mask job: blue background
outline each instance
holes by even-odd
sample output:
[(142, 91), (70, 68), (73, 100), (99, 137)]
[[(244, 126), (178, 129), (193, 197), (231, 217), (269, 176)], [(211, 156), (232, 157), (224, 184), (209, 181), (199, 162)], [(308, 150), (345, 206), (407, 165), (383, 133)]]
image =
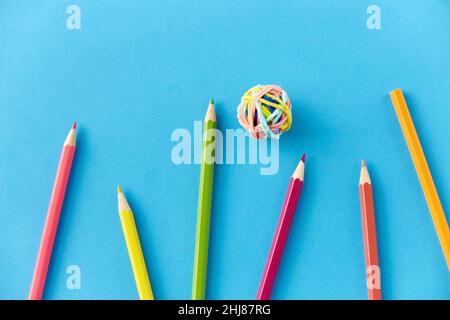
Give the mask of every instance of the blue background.
[[(243, 91), (256, 84), (280, 84), (288, 93), (293, 103), (294, 127), (280, 139), (280, 171), (274, 176), (260, 176), (260, 165), (216, 165), (207, 293), (209, 299), (251, 299), (255, 297), (289, 178), (303, 152), (308, 153), (305, 186), (273, 293), (273, 299), (366, 299), (364, 256), (358, 190), (361, 157), (367, 160), (374, 187), (383, 294), (386, 299), (450, 299), (449, 275), (423, 194), (387, 92), (403, 87), (445, 210), (450, 211), (450, 139), (450, 1), (374, 1), (381, 8), (382, 30), (368, 30), (366, 9), (373, 1), (183, 1), (5, 1), (0, 2), (0, 289), (0, 299), (23, 299), (27, 297), (61, 146), (74, 119), (78, 120), (78, 147), (47, 280), (44, 299), (134, 299), (138, 297), (117, 211), (116, 186), (120, 182), (134, 211), (155, 296), (159, 299), (190, 299), (199, 173), (199, 165), (173, 165), (171, 133), (177, 128), (193, 129), (193, 120), (202, 120), (210, 97), (215, 97), (219, 129), (239, 128), (235, 113)], [(82, 274), (81, 290), (66, 289), (66, 267), (79, 264)], [(81, 30), (66, 29), (67, 6), (74, 3), (81, 7)]]

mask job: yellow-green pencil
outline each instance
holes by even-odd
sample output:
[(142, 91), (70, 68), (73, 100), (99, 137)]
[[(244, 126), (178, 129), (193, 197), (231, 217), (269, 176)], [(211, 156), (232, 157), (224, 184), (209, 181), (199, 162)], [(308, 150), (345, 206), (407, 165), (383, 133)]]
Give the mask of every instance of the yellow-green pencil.
[(137, 230), (132, 211), (119, 185), (117, 189), (118, 193), (118, 206), (119, 214), (128, 251), (134, 275), (139, 296), (141, 300), (153, 300), (154, 298), (149, 279), (144, 258), (141, 247)]
[(198, 205), (196, 235), (194, 263), (194, 269), (192, 291), (192, 300), (205, 300), (206, 281), (209, 237), (210, 229), (211, 207), (212, 198), (213, 180), (215, 152), (215, 141), (216, 117), (213, 98), (211, 100), (205, 117), (204, 124), (201, 169)]

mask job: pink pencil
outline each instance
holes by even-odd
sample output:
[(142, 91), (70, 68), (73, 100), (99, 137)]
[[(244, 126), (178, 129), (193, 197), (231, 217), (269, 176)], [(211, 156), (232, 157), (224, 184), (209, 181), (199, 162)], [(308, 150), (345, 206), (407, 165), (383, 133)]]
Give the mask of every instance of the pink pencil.
[(55, 180), (42, 236), (35, 268), (28, 299), (33, 300), (41, 300), (51, 255), (59, 219), (72, 164), (75, 151), (76, 139), (76, 121), (72, 127), (64, 143), (59, 163)]
[(259, 300), (269, 300), (271, 294), (282, 257), (285, 245), (287, 241), (291, 225), (295, 214), (297, 203), (301, 193), (304, 179), (305, 155), (304, 153), (299, 163), (290, 180), (287, 192), (282, 208), (281, 213), (268, 257), (258, 291), (256, 299)]

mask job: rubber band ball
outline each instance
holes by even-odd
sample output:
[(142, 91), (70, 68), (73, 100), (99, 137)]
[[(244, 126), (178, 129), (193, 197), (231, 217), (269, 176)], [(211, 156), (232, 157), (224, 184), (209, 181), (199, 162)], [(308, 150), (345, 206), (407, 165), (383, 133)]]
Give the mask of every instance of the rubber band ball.
[(287, 94), (280, 86), (274, 85), (256, 85), (242, 95), (241, 101), (237, 108), (237, 118), (244, 129), (255, 139), (279, 138), (282, 133), (290, 129), (292, 122), (291, 103)]

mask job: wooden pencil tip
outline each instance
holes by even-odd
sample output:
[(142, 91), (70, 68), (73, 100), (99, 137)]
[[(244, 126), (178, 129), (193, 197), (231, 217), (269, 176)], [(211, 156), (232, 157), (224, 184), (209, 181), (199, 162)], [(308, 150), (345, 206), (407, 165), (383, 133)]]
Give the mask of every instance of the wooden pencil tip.
[(369, 184), (371, 184), (371, 180), (370, 177), (366, 164), (365, 160), (362, 160), (362, 163), (360, 177), (360, 185)]
[(298, 179), (302, 181), (304, 180), (304, 176), (305, 162), (306, 156), (304, 153), (300, 161), (297, 166), (292, 176), (293, 179)]
[(120, 187), (120, 186), (117, 187), (118, 193), (117, 195), (118, 199), (118, 206), (119, 212), (121, 212), (125, 210), (127, 211), (131, 211), (131, 209)]
[(211, 102), (209, 103), (214, 105), (214, 99), (215, 98), (211, 97), (210, 101)]
[(76, 144), (76, 122), (74, 122), (68, 134), (64, 143), (64, 146), (75, 146)]
[(214, 101), (212, 98), (211, 100), (208, 107), (205, 117), (205, 122), (210, 121), (210, 120), (214, 122), (216, 121), (216, 115), (214, 105)]

